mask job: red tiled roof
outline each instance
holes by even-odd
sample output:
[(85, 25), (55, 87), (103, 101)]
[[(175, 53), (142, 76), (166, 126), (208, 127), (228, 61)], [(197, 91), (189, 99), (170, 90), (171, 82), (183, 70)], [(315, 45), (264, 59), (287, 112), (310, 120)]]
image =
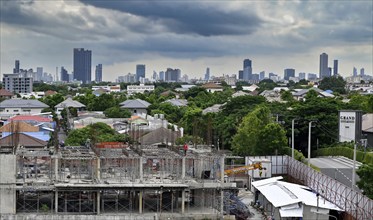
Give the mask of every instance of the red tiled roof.
[(18, 115), (16, 116), (15, 116), (9, 119), (9, 121), (30, 121), (47, 122), (52, 122), (52, 119), (50, 118), (43, 117), (36, 115)]
[(57, 94), (57, 92), (52, 90), (48, 90), (46, 91), (45, 92), (45, 96), (47, 96)]
[(0, 96), (13, 96), (13, 93), (5, 89), (0, 89)]
[(223, 86), (213, 83), (209, 83), (202, 85), (203, 88), (216, 89), (222, 89), (223, 87)]

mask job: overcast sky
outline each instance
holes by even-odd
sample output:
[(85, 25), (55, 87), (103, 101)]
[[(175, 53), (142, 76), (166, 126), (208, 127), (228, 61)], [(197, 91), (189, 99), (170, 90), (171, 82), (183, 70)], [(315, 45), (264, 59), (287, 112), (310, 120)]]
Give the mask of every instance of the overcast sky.
[(1, 25), (0, 29), (1, 39), (1, 73), (11, 73), (16, 59), (20, 60), (21, 68), (29, 68), (44, 67), (44, 71), (55, 74), (57, 67), (64, 66), (71, 74), (73, 63), (73, 48), (84, 48), (92, 50), (92, 79), (94, 79), (94, 64), (103, 63), (103, 80), (115, 80), (120, 74), (135, 73), (135, 64), (146, 64), (146, 77), (151, 77), (153, 70), (160, 72), (168, 67), (181, 69), (182, 74), (187, 74), (191, 77), (201, 78), (209, 66), (212, 75), (235, 74), (242, 68), (244, 58), (252, 59), (254, 74), (263, 71), (276, 73), (282, 76), (284, 68), (294, 68), (296, 72), (319, 73), (319, 55), (324, 52), (329, 55), (329, 67), (335, 58), (339, 60), (339, 72), (344, 76), (351, 75), (354, 66), (359, 69), (364, 67), (366, 73), (371, 74), (373, 67), (373, 4), (371, 0), (345, 1), (341, 0), (285, 1), (262, 1), (246, 0), (211, 1), (189, 0), (185, 1), (169, 0), (113, 1), (67, 0), (63, 1), (55, 0), (0, 0), (1, 12)]

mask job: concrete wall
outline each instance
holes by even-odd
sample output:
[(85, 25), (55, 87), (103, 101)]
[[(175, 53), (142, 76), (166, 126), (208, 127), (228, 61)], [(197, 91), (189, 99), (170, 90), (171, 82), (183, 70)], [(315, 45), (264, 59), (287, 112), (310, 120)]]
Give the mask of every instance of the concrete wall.
[(16, 174), (16, 156), (14, 155), (10, 155), (0, 154), (0, 215), (3, 214), (15, 214), (16, 212), (16, 193), (15, 186), (16, 178), (15, 180)]

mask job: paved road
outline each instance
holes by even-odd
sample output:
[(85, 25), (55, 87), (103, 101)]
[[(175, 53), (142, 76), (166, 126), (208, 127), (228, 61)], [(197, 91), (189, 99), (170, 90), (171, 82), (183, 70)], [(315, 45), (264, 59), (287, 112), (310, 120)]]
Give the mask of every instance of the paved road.
[[(347, 158), (343, 157), (325, 157), (321, 158), (311, 158), (311, 164), (312, 164), (319, 168), (322, 173), (329, 176), (330, 177), (335, 179), (345, 185), (351, 187), (352, 183), (352, 179), (353, 161)], [(361, 164), (361, 163), (357, 162), (356, 165), (356, 171)], [(356, 181), (357, 183), (360, 179), (359, 177), (356, 173)], [(355, 189), (359, 191), (361, 191), (356, 187)]]

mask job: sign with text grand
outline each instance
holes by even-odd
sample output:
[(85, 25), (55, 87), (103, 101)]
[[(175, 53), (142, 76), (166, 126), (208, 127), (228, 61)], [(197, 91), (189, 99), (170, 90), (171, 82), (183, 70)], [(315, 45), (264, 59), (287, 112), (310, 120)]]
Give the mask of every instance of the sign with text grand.
[(360, 136), (361, 132), (361, 112), (359, 111), (339, 111), (339, 141), (342, 142), (346, 142), (357, 141)]

